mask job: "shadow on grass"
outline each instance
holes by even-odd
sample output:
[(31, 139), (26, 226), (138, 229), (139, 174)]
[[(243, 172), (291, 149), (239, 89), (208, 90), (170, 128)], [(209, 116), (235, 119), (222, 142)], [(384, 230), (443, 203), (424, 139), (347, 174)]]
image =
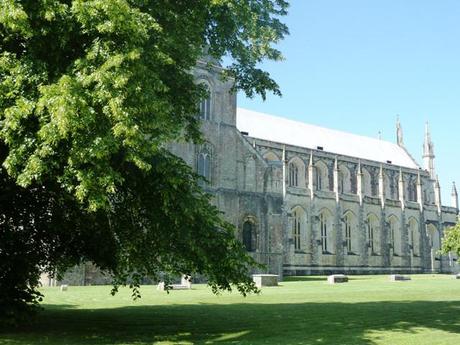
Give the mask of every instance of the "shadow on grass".
[(209, 344), (229, 342), (243, 344), (374, 344), (368, 337), (368, 332), (377, 331), (418, 332), (423, 327), (457, 334), (460, 333), (460, 301), (446, 302), (421, 301), (395, 302), (382, 302), (350, 303), (258, 304), (253, 303), (221, 305), (213, 304), (123, 307), (111, 309), (81, 310), (59, 305), (48, 305), (35, 324), (18, 331), (0, 334), (0, 345), (51, 344), (85, 345), (100, 344), (133, 344), (140, 345), (163, 341), (174, 343), (189, 344), (205, 343)]

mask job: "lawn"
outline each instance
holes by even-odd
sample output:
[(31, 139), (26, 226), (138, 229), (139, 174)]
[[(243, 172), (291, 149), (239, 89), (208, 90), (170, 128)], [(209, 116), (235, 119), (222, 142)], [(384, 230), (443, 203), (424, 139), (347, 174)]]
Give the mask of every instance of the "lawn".
[(123, 289), (113, 298), (109, 293), (110, 287), (104, 286), (84, 287), (71, 287), (65, 293), (56, 288), (42, 289), (46, 297), (43, 303), (44, 310), (39, 316), (37, 322), (19, 331), (7, 331), (0, 334), (0, 345), (51, 344), (55, 345), (98, 344), (136, 345), (155, 344), (216, 344), (221, 343), (254, 344), (386, 344), (390, 345), (409, 344), (423, 345), (460, 344), (460, 281), (444, 275), (420, 275), (407, 282), (390, 282), (387, 276), (354, 276), (348, 284), (328, 285), (323, 277), (300, 277), (292, 281), (282, 282), (280, 287), (264, 288), (261, 294), (244, 298), (235, 293), (225, 293), (215, 297), (205, 285), (194, 285), (193, 290), (183, 291), (161, 292), (150, 286), (143, 286), (141, 300), (131, 301), (129, 289)]

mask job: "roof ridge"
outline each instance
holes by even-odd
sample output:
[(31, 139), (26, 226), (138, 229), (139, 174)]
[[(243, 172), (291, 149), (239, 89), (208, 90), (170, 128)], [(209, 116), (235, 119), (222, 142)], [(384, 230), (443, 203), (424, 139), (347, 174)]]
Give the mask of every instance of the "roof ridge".
[[(292, 122), (305, 125), (319, 128), (327, 130), (354, 136), (368, 139), (373, 140), (377, 142), (382, 142), (391, 144), (399, 147), (399, 145), (391, 141), (377, 138), (365, 135), (355, 133), (333, 128), (323, 126), (306, 122), (285, 117), (279, 115), (275, 115), (261, 112), (241, 107), (237, 107), (237, 111), (238, 109), (251, 112), (260, 115), (267, 116), (279, 119), (286, 121)], [(411, 153), (407, 152), (409, 155)]]
[(326, 152), (340, 154), (385, 163), (390, 163), (414, 169), (420, 168), (418, 164), (409, 153), (406, 149), (399, 146), (395, 143), (388, 141), (335, 129), (325, 127), (283, 117), (259, 112), (239, 107), (237, 109), (237, 129), (248, 132), (250, 136), (266, 140), (302, 147), (313, 149), (320, 147)]

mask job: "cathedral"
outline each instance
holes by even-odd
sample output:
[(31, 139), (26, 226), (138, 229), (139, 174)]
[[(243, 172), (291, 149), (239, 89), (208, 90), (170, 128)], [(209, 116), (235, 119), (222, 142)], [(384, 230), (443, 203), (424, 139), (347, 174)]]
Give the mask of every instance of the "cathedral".
[[(421, 273), (457, 273), (459, 269), (456, 256), (439, 254), (444, 229), (456, 223), (459, 209), (457, 191), (453, 184), (451, 206), (442, 206), (440, 186), (434, 167), (434, 148), (427, 126), (423, 148), (423, 167), (418, 164), (404, 146), (402, 128), (398, 121), (396, 143), (320, 127), (239, 108), (231, 81), (221, 81), (219, 67), (209, 68), (208, 63), (203, 62), (193, 71), (197, 82), (206, 85), (210, 97), (200, 103), (201, 128), (206, 143), (198, 146), (191, 143), (170, 143), (169, 150), (183, 159), (207, 180), (202, 187), (212, 195), (214, 202), (227, 220), (235, 225), (238, 237), (250, 255), (267, 268), (262, 273), (270, 273), (282, 276), (341, 273), (350, 274)], [(89, 262), (68, 271), (60, 283), (75, 285), (109, 284), (111, 280)], [(40, 279), (43, 286), (57, 285), (56, 280), (44, 273)]]
[(263, 273), (286, 275), (300, 275), (341, 273), (352, 274), (452, 272), (458, 270), (455, 256), (439, 254), (444, 229), (456, 223), (458, 212), (457, 190), (453, 184), (451, 206), (442, 206), (440, 186), (435, 170), (434, 148), (427, 125), (423, 150), (423, 166), (419, 165), (404, 146), (402, 127), (398, 121), (396, 143), (320, 127), (238, 108), (235, 94), (231, 92), (232, 82), (218, 79), (218, 66), (211, 70), (202, 62), (194, 72), (197, 82), (205, 84), (210, 96), (199, 105), (205, 144), (175, 143), (170, 145), (170, 150), (196, 169), (208, 181), (203, 187), (214, 197), (214, 201), (226, 219), (235, 225), (238, 230), (236, 234), (252, 257), (267, 267)]

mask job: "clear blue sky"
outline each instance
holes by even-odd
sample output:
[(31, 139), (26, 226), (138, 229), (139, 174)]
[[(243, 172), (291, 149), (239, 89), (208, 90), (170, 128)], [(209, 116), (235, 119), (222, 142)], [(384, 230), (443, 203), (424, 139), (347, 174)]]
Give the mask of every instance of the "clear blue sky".
[(406, 147), (418, 162), (422, 163), (421, 157), (425, 122), (429, 121), (436, 154), (435, 165), (440, 178), (444, 205), (450, 205), (451, 183), (455, 180), (460, 185), (459, 143), (460, 135), (460, 0), (292, 0), (289, 14), (284, 20), (291, 33), (279, 46), (285, 57), (286, 61), (263, 64), (280, 85), (284, 97), (269, 96), (264, 103), (260, 98), (246, 99), (242, 93), (238, 98), (238, 106), (242, 107), (367, 136), (377, 137), (380, 130), (384, 140), (395, 141), (395, 128), (396, 114), (400, 114)]

